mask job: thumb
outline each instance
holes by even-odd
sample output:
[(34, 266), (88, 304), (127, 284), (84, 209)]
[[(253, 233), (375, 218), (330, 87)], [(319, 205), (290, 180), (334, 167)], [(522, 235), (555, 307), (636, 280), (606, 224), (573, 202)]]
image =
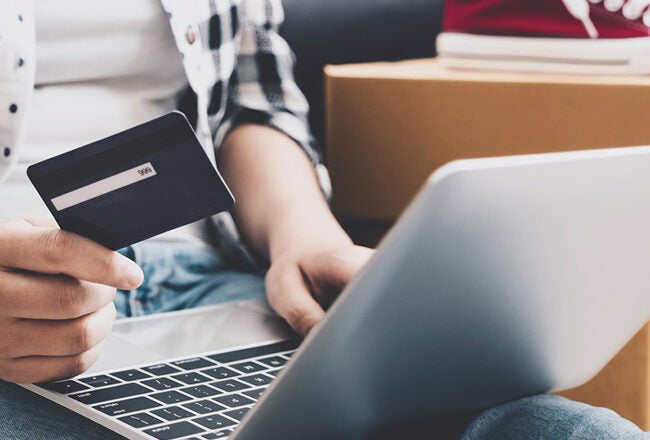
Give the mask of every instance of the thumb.
[(325, 316), (322, 308), (312, 296), (306, 284), (305, 279), (299, 268), (296, 264), (287, 264), (276, 267), (271, 267), (266, 277), (267, 297), (272, 308), (285, 319), (295, 332), (304, 337)]

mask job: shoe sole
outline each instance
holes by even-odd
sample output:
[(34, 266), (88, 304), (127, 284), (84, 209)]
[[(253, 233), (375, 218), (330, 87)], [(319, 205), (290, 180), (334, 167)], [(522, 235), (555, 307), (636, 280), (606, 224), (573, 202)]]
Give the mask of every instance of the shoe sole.
[(500, 70), (529, 72), (601, 75), (650, 75), (650, 37), (625, 38), (621, 39), (592, 39), (491, 36), (445, 32), (439, 35), (437, 41), (437, 50), (441, 64), (447, 67), (459, 69)]

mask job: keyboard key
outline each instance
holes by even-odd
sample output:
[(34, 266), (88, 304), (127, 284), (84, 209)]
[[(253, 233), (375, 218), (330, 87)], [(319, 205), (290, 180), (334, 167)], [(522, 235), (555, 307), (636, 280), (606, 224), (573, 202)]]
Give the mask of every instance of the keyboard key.
[(204, 429), (186, 421), (179, 422), (150, 429), (143, 431), (147, 434), (159, 440), (170, 440), (197, 434), (204, 431)]
[(153, 366), (143, 367), (142, 369), (155, 376), (159, 376), (176, 373), (180, 372), (181, 370), (166, 364), (151, 365)]
[(219, 415), (209, 415), (201, 418), (193, 419), (192, 421), (212, 430), (217, 429), (224, 428), (236, 424), (236, 422)]
[(225, 412), (225, 416), (226, 415), (239, 421), (241, 421), (246, 414), (250, 409), (250, 407), (245, 407), (241, 408)]
[(165, 408), (159, 409), (150, 412), (153, 414), (168, 421), (178, 420), (194, 416), (195, 414), (184, 409), (178, 406), (173, 406)]
[(127, 382), (132, 381), (148, 378), (152, 376), (142, 371), (136, 370), (126, 370), (122, 371), (111, 373), (111, 375), (120, 379)]
[(244, 381), (254, 386), (261, 386), (268, 385), (273, 379), (273, 378), (264, 374), (258, 374), (250, 376), (242, 377), (241, 376), (240, 380)]
[(207, 400), (202, 400), (200, 401), (187, 403), (182, 405), (184, 407), (198, 414), (207, 414), (219, 411), (227, 408), (213, 401)]
[(267, 345), (223, 353), (207, 356), (209, 358), (222, 363), (228, 363), (261, 356), (268, 355), (289, 350), (293, 350), (298, 347), (299, 341), (297, 340), (289, 340)]
[(180, 361), (172, 362), (172, 364), (185, 370), (194, 370), (209, 367), (214, 365), (214, 363), (206, 359), (200, 358), (193, 358), (189, 359), (185, 359)]
[(142, 381), (141, 383), (156, 390), (166, 390), (176, 388), (185, 385), (179, 382), (178, 382), (166, 377), (162, 377), (164, 378), (159, 378)]
[(130, 383), (121, 385), (97, 390), (93, 390), (77, 394), (71, 395), (70, 397), (84, 404), (93, 404), (111, 400), (115, 400), (127, 397), (136, 396), (150, 392), (151, 390), (141, 385), (134, 383)]
[(229, 380), (224, 380), (211, 383), (211, 385), (227, 392), (231, 392), (238, 391), (252, 387), (245, 383), (243, 383), (233, 379), (227, 379)]
[(200, 374), (195, 372), (191, 372), (187, 373), (184, 373), (172, 376), (172, 378), (176, 379), (184, 383), (189, 385), (201, 383), (211, 381), (211, 378)]
[(279, 356), (272, 356), (274, 357), (269, 357), (257, 360), (257, 362), (263, 363), (264, 364), (272, 368), (279, 368), (285, 365), (287, 361), (288, 360)]
[(117, 419), (135, 428), (143, 428), (147, 426), (154, 425), (164, 421), (146, 413), (139, 413), (135, 414), (126, 416)]
[(137, 398), (123, 400), (116, 402), (107, 403), (100, 405), (94, 406), (94, 408), (108, 415), (115, 416), (143, 410), (161, 406), (161, 404), (145, 397), (135, 397)]
[(225, 379), (238, 376), (242, 373), (225, 367), (218, 367), (203, 370), (201, 370), (201, 373), (208, 375), (216, 379)]
[(265, 390), (265, 388), (260, 388), (258, 389), (253, 390), (245, 391), (242, 393), (249, 397), (250, 397), (255, 400), (259, 400), (262, 394)]
[(265, 366), (251, 361), (246, 362), (230, 365), (231, 367), (236, 369), (244, 373), (252, 373), (261, 371), (269, 368)]
[(155, 399), (163, 403), (167, 404), (171, 404), (183, 402), (192, 399), (191, 397), (181, 393), (177, 391), (165, 391), (167, 392), (155, 393), (148, 396)]
[(279, 369), (277, 370), (265, 371), (265, 374), (270, 375), (274, 377), (278, 376), (277, 375), (281, 370)]
[(255, 403), (254, 401), (246, 397), (239, 394), (230, 394), (232, 395), (220, 396), (212, 399), (213, 400), (226, 406), (232, 408), (248, 405)]
[(216, 432), (205, 434), (201, 437), (208, 440), (226, 438), (233, 432), (229, 430), (222, 430)]
[(221, 391), (206, 385), (197, 385), (199, 386), (187, 387), (180, 390), (197, 398), (208, 397), (223, 393)]
[(94, 376), (78, 379), (83, 382), (93, 387), (101, 387), (120, 383), (120, 381), (106, 375), (97, 375), (99, 376)]
[(89, 388), (88, 386), (79, 382), (72, 380), (65, 380), (65, 381), (45, 383), (39, 384), (40, 387), (48, 390), (56, 392), (61, 394), (65, 394), (72, 393), (84, 390)]

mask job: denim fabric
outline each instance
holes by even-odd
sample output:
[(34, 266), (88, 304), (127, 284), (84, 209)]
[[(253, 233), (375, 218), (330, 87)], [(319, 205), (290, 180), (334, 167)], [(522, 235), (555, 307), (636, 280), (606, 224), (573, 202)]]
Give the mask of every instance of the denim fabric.
[[(145, 272), (146, 282), (142, 287), (130, 292), (120, 291), (115, 301), (120, 316), (131, 316), (213, 304), (227, 301), (260, 297), (265, 294), (262, 274), (237, 269), (208, 249), (186, 244), (159, 243), (151, 241), (120, 251), (139, 263)], [(461, 440), (608, 440), (612, 439), (629, 440), (650, 439), (650, 434), (644, 434), (635, 426), (608, 410), (591, 407), (554, 396), (537, 396), (520, 400), (486, 411), (473, 420), (463, 435)], [(0, 381), (0, 439), (24, 440), (49, 439), (80, 440), (116, 440), (122, 437), (79, 415), (15, 385)], [(417, 436), (397, 435), (389, 438), (441, 439), (441, 427), (427, 427), (426, 432), (416, 427)]]
[(611, 410), (593, 407), (555, 396), (543, 395), (518, 400), (486, 411), (473, 421), (464, 434), (461, 440), (504, 440), (517, 439), (526, 440), (530, 439), (549, 440), (557, 439), (570, 440), (650, 440), (650, 433), (644, 433), (634, 424), (623, 419)]
[(167, 242), (150, 240), (119, 251), (124, 255), (134, 260), (143, 270), (145, 277), (143, 285), (132, 291), (118, 291), (115, 301), (118, 317), (123, 318), (186, 309), (237, 300), (263, 298), (265, 294), (263, 274), (253, 269), (235, 267), (223, 259), (219, 254), (209, 247), (187, 242)]
[(123, 439), (123, 437), (73, 412), (16, 385), (0, 381), (0, 440), (43, 440), (47, 439), (76, 440), (114, 440)]

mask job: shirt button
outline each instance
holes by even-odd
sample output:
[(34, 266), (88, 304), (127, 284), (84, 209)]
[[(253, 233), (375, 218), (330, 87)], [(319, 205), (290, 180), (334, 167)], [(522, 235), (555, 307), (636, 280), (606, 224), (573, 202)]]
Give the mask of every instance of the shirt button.
[(196, 41), (197, 37), (196, 33), (192, 27), (191, 26), (187, 28), (186, 35), (186, 39), (189, 44), (193, 44)]

